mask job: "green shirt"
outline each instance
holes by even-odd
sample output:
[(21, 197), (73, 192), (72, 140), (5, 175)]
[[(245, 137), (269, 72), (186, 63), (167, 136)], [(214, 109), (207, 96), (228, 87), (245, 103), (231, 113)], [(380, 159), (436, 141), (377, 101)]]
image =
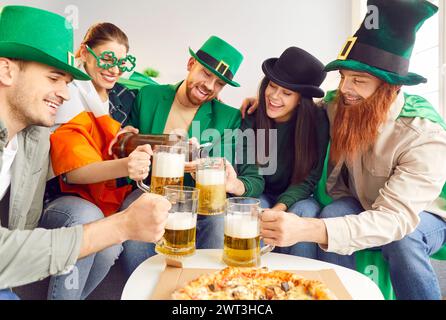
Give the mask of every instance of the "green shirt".
[[(317, 149), (319, 155), (317, 164), (304, 181), (298, 184), (291, 184), (292, 170), (294, 167), (294, 140), (295, 118), (285, 123), (276, 124), (277, 134), (277, 171), (272, 175), (263, 175), (265, 183), (264, 193), (277, 199), (275, 203), (283, 203), (289, 208), (298, 201), (306, 199), (312, 195), (321, 176), (327, 147), (329, 139), (329, 122), (325, 110), (320, 109), (317, 115), (317, 121), (318, 125), (317, 136), (318, 145)], [(242, 130), (250, 128), (255, 128), (255, 114), (246, 117), (242, 125)], [(256, 166), (254, 165), (243, 165), (246, 166)]]

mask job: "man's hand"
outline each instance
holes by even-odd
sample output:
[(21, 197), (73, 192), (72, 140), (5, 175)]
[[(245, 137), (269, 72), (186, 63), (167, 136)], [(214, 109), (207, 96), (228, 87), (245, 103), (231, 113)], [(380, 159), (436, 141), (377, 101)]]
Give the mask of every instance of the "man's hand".
[(162, 196), (148, 193), (144, 193), (124, 211), (122, 216), (123, 220), (122, 228), (125, 239), (130, 240), (146, 242), (157, 242), (162, 238), (167, 220), (169, 211), (171, 207), (170, 202)]
[(282, 247), (287, 247), (302, 242), (312, 242), (327, 246), (328, 242), (327, 230), (324, 222), (320, 219), (306, 218), (302, 218), (292, 213), (288, 213), (281, 211), (269, 210), (265, 210), (261, 216), (261, 234), (266, 244), (270, 244)]
[(112, 150), (113, 146), (117, 141), (119, 136), (125, 133), (132, 132), (130, 133), (138, 134), (139, 132), (139, 130), (138, 129), (131, 126), (126, 126), (125, 128), (121, 129), (109, 145), (108, 150), (108, 155), (112, 156), (113, 154)]
[(232, 194), (236, 196), (242, 196), (245, 192), (246, 190), (244, 185), (242, 181), (239, 180), (236, 172), (234, 168), (229, 161), (226, 160), (226, 192), (230, 194)]
[(136, 148), (128, 157), (128, 166), (127, 164), (129, 178), (135, 181), (141, 181), (147, 178), (150, 172), (151, 156), (153, 156), (153, 152), (150, 145), (141, 145)]
[[(191, 173), (191, 174), (195, 180), (195, 176), (192, 174), (196, 171), (196, 167), (199, 162), (200, 159), (189, 159), (193, 161), (187, 161), (185, 164), (185, 173)], [(189, 149), (190, 148), (193, 150), (198, 150), (200, 144), (199, 143), (197, 139), (198, 138), (193, 137), (188, 141), (189, 145)], [(188, 156), (187, 154), (186, 157)]]
[(244, 119), (247, 113), (249, 115), (253, 113), (258, 107), (258, 99), (254, 97), (250, 97), (252, 98), (245, 98), (243, 102), (240, 110), (242, 115), (243, 120)]
[(300, 220), (299, 222), (300, 218), (294, 214), (287, 213), (282, 211), (265, 210), (261, 216), (261, 235), (263, 239), (266, 244), (270, 244), (281, 247), (285, 247), (293, 245), (299, 241), (299, 235), (298, 231)]

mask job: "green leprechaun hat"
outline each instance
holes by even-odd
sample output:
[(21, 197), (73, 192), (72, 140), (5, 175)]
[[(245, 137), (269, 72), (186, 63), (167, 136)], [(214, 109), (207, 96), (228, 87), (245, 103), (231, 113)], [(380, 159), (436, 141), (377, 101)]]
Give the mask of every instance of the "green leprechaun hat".
[(89, 76), (75, 67), (75, 58), (73, 52), (73, 27), (64, 17), (54, 13), (43, 10), (25, 6), (6, 6), (0, 9), (0, 57), (12, 58), (37, 62), (54, 67), (70, 74), (76, 79), (81, 80), (90, 80)]
[(425, 21), (431, 17), (438, 11), (438, 7), (425, 0), (368, 0), (368, 6), (376, 6), (379, 16), (377, 29), (366, 27), (367, 17), (355, 35), (347, 41), (337, 59), (326, 66), (325, 71), (344, 69), (366, 72), (375, 76), (390, 84), (401, 85), (415, 85), (428, 82), (425, 78), (417, 74), (409, 72), (409, 64), (416, 38), (416, 34)]
[(196, 53), (191, 49), (189, 48), (190, 54), (200, 63), (221, 79), (232, 86), (239, 87), (240, 85), (232, 80), (243, 61), (243, 55), (235, 48), (223, 40), (215, 36), (211, 36)]

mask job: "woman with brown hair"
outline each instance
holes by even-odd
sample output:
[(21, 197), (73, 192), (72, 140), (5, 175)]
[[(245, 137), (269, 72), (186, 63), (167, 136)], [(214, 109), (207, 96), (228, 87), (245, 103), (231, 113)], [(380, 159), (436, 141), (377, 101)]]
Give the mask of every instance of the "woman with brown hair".
[[(263, 160), (259, 158), (259, 154), (269, 155), (270, 161), (268, 168), (277, 168), (272, 174), (263, 169), (263, 177), (265, 181), (265, 188), (260, 200), (263, 208), (292, 213), (304, 217), (316, 217), (320, 210), (319, 204), (311, 197), (321, 176), (329, 138), (329, 125), (325, 110), (314, 103), (313, 98), (320, 98), (324, 96), (324, 92), (319, 87), (325, 79), (324, 65), (317, 59), (306, 51), (296, 47), (290, 47), (284, 51), (280, 58), (270, 58), (263, 63), (262, 68), (265, 76), (260, 85), (257, 110), (246, 117), (242, 125), (242, 130), (254, 129), (256, 140), (255, 150), (248, 146), (248, 152), (255, 152), (261, 173)], [(317, 252), (317, 245), (304, 243), (286, 248), (275, 248), (279, 252), (315, 258)], [(261, 134), (263, 129), (267, 133)]]
[[(51, 136), (51, 160), (54, 173), (59, 177), (57, 183), (61, 191), (56, 199), (46, 205), (41, 226), (48, 229), (87, 224), (117, 212), (122, 202), (132, 188), (123, 177), (138, 180), (147, 178), (151, 151), (149, 146), (138, 147), (127, 159), (112, 159), (107, 148), (127, 121), (136, 94), (116, 83), (121, 75), (134, 69), (136, 60), (133, 56), (128, 55), (129, 47), (128, 39), (124, 32), (111, 23), (100, 23), (92, 26), (88, 31), (76, 55), (82, 69), (91, 77), (91, 81), (73, 81), (69, 86), (71, 99), (62, 105), (57, 111), (56, 122), (59, 126)], [(78, 261), (70, 273), (63, 275), (56, 275), (51, 278), (48, 293), (48, 299), (85, 299), (102, 281), (122, 251), (121, 244), (107, 249)], [(137, 132), (137, 129), (127, 127), (123, 130)]]

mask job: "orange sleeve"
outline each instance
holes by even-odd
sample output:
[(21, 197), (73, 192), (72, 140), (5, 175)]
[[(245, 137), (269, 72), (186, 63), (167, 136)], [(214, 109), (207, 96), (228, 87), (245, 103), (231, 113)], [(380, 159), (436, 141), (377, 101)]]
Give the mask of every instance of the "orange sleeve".
[(51, 156), (52, 164), (55, 175), (59, 175), (96, 162), (110, 159), (107, 153), (108, 145), (120, 130), (120, 124), (109, 116), (103, 116), (96, 119), (92, 113), (82, 112), (67, 123), (59, 127), (51, 136)]

